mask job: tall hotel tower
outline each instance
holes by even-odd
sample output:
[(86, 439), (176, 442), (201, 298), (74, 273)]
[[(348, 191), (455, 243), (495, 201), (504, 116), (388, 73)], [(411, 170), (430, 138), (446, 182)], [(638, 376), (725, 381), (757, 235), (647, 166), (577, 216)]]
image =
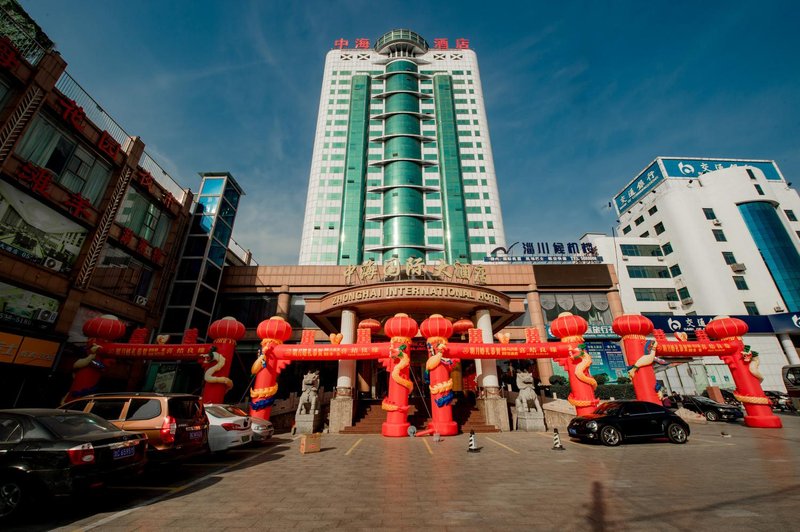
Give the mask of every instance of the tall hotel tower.
[(409, 257), (427, 262), (467, 263), (481, 259), (497, 247), (506, 245), (483, 97), (476, 55), (462, 38), (451, 49), (445, 39), (436, 39), (433, 50), (421, 36), (410, 30), (394, 30), (380, 37), (370, 50), (367, 39), (358, 39), (352, 49), (341, 38), (326, 58), (300, 254), (300, 264), (352, 265), (372, 259), (382, 264), (396, 257), (403, 264)]

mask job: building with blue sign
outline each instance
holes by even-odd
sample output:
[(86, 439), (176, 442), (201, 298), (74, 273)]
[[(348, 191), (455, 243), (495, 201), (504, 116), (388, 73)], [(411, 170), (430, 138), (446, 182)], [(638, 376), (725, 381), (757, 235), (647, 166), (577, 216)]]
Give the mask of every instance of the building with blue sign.
[[(774, 161), (752, 160), (658, 157), (625, 186), (613, 199), (620, 220), (614, 236), (587, 234), (583, 240), (592, 243), (606, 262), (614, 264), (618, 273), (621, 300), (626, 311), (653, 316), (666, 316), (671, 323), (655, 324), (669, 332), (688, 332), (718, 315), (736, 315), (746, 320), (752, 332), (746, 339), (760, 355), (765, 389), (782, 389), (780, 370), (786, 363), (799, 363), (794, 332), (799, 330), (790, 317), (800, 312), (800, 197), (787, 181)], [(722, 362), (699, 367), (699, 362), (683, 368), (678, 382), (678, 369), (673, 374), (676, 388), (691, 391), (692, 384), (699, 389), (704, 382), (724, 386), (734, 384)]]

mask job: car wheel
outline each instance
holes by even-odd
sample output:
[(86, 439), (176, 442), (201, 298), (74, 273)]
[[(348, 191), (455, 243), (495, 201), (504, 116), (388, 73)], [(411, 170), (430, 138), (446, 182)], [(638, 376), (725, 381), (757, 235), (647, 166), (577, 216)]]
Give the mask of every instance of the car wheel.
[(667, 426), (666, 433), (668, 438), (672, 443), (681, 444), (686, 443), (688, 439), (688, 435), (685, 429), (680, 424), (676, 423), (672, 423)]
[(622, 440), (622, 435), (615, 427), (611, 426), (606, 426), (601, 429), (600, 435), (600, 439), (603, 444), (607, 446), (616, 446), (620, 444)]
[(3, 476), (0, 480), (0, 519), (9, 519), (18, 515), (27, 502), (28, 496), (28, 487), (20, 477), (13, 476)]
[(719, 415), (714, 411), (710, 410), (706, 412), (705, 416), (708, 421), (718, 421), (719, 419)]

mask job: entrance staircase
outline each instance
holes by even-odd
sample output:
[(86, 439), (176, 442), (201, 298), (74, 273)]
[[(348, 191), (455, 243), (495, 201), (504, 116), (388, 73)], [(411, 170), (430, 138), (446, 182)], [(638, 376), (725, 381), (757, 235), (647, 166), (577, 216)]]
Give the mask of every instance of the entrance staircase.
[[(374, 402), (360, 401), (357, 410), (353, 426), (344, 428), (340, 433), (345, 434), (381, 434), (382, 424), (386, 419), (386, 412), (382, 410), (380, 402)], [(463, 399), (459, 402), (453, 404), (453, 418), (459, 426), (462, 433), (468, 433), (472, 430), (476, 433), (484, 433), (499, 432), (498, 428), (494, 425), (487, 424), (483, 414), (471, 403)], [(426, 429), (431, 420), (421, 399), (412, 399), (409, 408), (408, 422), (419, 430)]]

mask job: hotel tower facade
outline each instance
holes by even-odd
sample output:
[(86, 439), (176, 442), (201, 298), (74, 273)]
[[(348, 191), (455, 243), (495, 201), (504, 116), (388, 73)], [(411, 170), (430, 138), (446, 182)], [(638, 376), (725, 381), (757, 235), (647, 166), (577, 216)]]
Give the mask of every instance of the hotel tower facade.
[(380, 37), (371, 48), (367, 39), (355, 39), (355, 48), (342, 38), (326, 57), (300, 253), (300, 265), (350, 265), (372, 260), (380, 264), (396, 258), (401, 264), (410, 259), (426, 262), (468, 263), (481, 260), (498, 246), (505, 246), (505, 236), (477, 58), (465, 39), (457, 39), (453, 48), (447, 39), (436, 39), (432, 48), (421, 35), (409, 30), (393, 30)]

